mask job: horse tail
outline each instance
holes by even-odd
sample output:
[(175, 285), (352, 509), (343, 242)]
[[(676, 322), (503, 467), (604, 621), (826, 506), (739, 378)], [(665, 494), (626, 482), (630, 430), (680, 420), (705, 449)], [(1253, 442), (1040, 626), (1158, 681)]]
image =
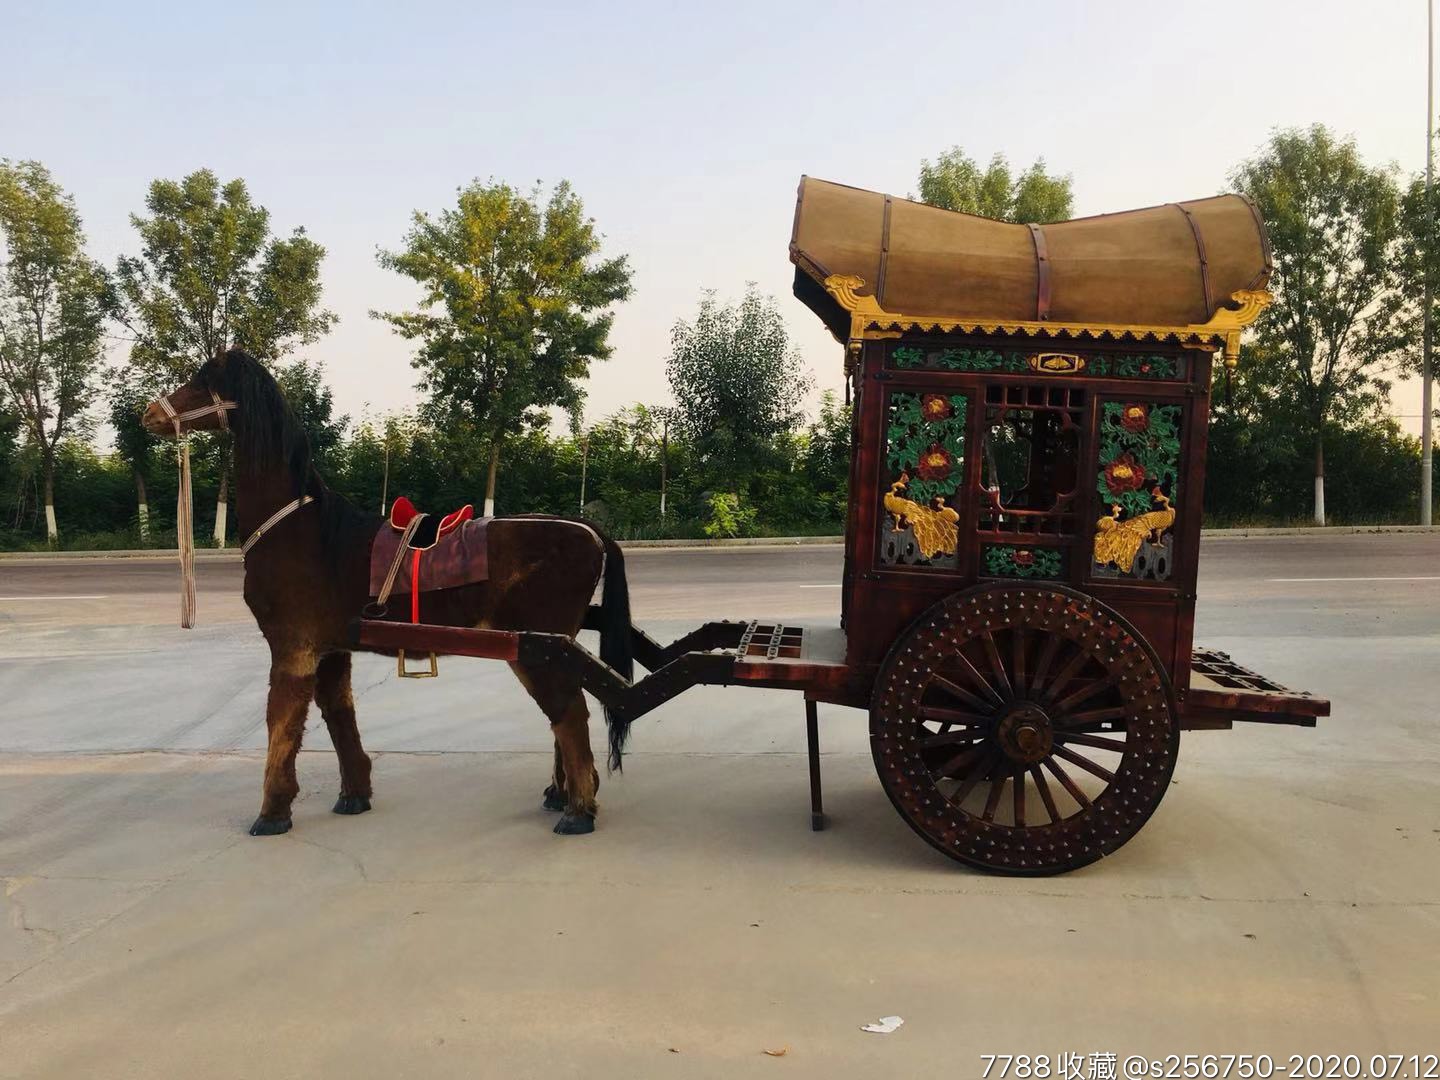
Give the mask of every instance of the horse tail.
[[(634, 664), (631, 634), (632, 630), (628, 586), (623, 554), (618, 544), (611, 538), (602, 534), (605, 555), (602, 598), (600, 608), (600, 659), (627, 681), (633, 680)], [(608, 729), (609, 752), (608, 767), (613, 771), (621, 771), (623, 750), (629, 732), (630, 718), (622, 712), (605, 706), (604, 713)]]

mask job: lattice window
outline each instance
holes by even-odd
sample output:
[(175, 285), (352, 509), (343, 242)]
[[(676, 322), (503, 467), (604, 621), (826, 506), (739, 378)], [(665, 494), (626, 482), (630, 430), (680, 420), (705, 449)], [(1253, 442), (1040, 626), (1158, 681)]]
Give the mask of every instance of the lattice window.
[(982, 534), (1012, 534), (1042, 536), (1074, 535), (1082, 428), (1087, 392), (1083, 389), (1029, 385), (991, 386), (986, 389), (985, 431), (982, 444), (980, 506), (977, 527)]

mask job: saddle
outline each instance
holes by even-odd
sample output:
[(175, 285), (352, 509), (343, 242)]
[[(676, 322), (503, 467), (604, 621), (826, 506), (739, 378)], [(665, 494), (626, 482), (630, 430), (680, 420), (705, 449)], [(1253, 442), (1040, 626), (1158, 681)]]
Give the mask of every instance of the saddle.
[(388, 521), (378, 530), (371, 549), (369, 593), (373, 601), (366, 613), (372, 617), (382, 617), (392, 594), (410, 594), (410, 622), (420, 623), (421, 593), (488, 581), (488, 518), (475, 518), (472, 504), (440, 517), (419, 512), (409, 499), (401, 496), (393, 503)]

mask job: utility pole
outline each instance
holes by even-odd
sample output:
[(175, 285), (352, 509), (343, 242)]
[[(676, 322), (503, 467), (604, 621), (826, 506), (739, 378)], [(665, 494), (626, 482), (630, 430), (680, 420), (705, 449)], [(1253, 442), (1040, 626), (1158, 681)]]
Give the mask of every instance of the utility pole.
[(1433, 176), (1434, 84), (1434, 0), (1427, 1), (1427, 108), (1426, 113), (1427, 147), (1425, 188), (1425, 232), (1422, 262), (1424, 278), (1423, 297), (1422, 406), (1422, 431), (1420, 525), (1432, 526), (1433, 457), (1432, 402), (1432, 292), (1431, 269), (1433, 257), (1434, 219), (1431, 192)]
[(380, 504), (380, 513), (382, 517), (386, 516), (386, 511), (388, 500), (388, 481), (390, 450), (388, 429), (387, 429), (384, 444), (384, 468), (382, 484), (382, 492)]
[(583, 513), (586, 501), (586, 489), (588, 462), (588, 435), (581, 435), (582, 463), (582, 475), (580, 489), (580, 499), (579, 506), (582, 513)]
[(659, 510), (662, 523), (666, 515), (667, 488), (668, 474), (668, 415), (662, 415), (661, 464), (660, 504)]

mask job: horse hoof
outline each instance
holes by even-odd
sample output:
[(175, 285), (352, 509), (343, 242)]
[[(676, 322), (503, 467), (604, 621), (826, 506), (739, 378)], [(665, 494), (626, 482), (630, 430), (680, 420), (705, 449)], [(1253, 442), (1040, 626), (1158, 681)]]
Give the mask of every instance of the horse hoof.
[(583, 812), (577, 813), (566, 811), (554, 828), (554, 833), (561, 835), (580, 835), (592, 833), (595, 827), (594, 822), (594, 815)]
[(261, 814), (254, 822), (248, 831), (250, 836), (266, 836), (283, 834), (289, 831), (293, 825), (290, 818), (267, 817)]
[(344, 815), (357, 815), (368, 811), (372, 808), (369, 798), (361, 795), (345, 795), (341, 794), (332, 808), (332, 813)]
[(543, 808), (548, 811), (565, 811), (568, 802), (567, 798), (563, 792), (557, 789), (554, 785), (550, 785), (543, 791)]

